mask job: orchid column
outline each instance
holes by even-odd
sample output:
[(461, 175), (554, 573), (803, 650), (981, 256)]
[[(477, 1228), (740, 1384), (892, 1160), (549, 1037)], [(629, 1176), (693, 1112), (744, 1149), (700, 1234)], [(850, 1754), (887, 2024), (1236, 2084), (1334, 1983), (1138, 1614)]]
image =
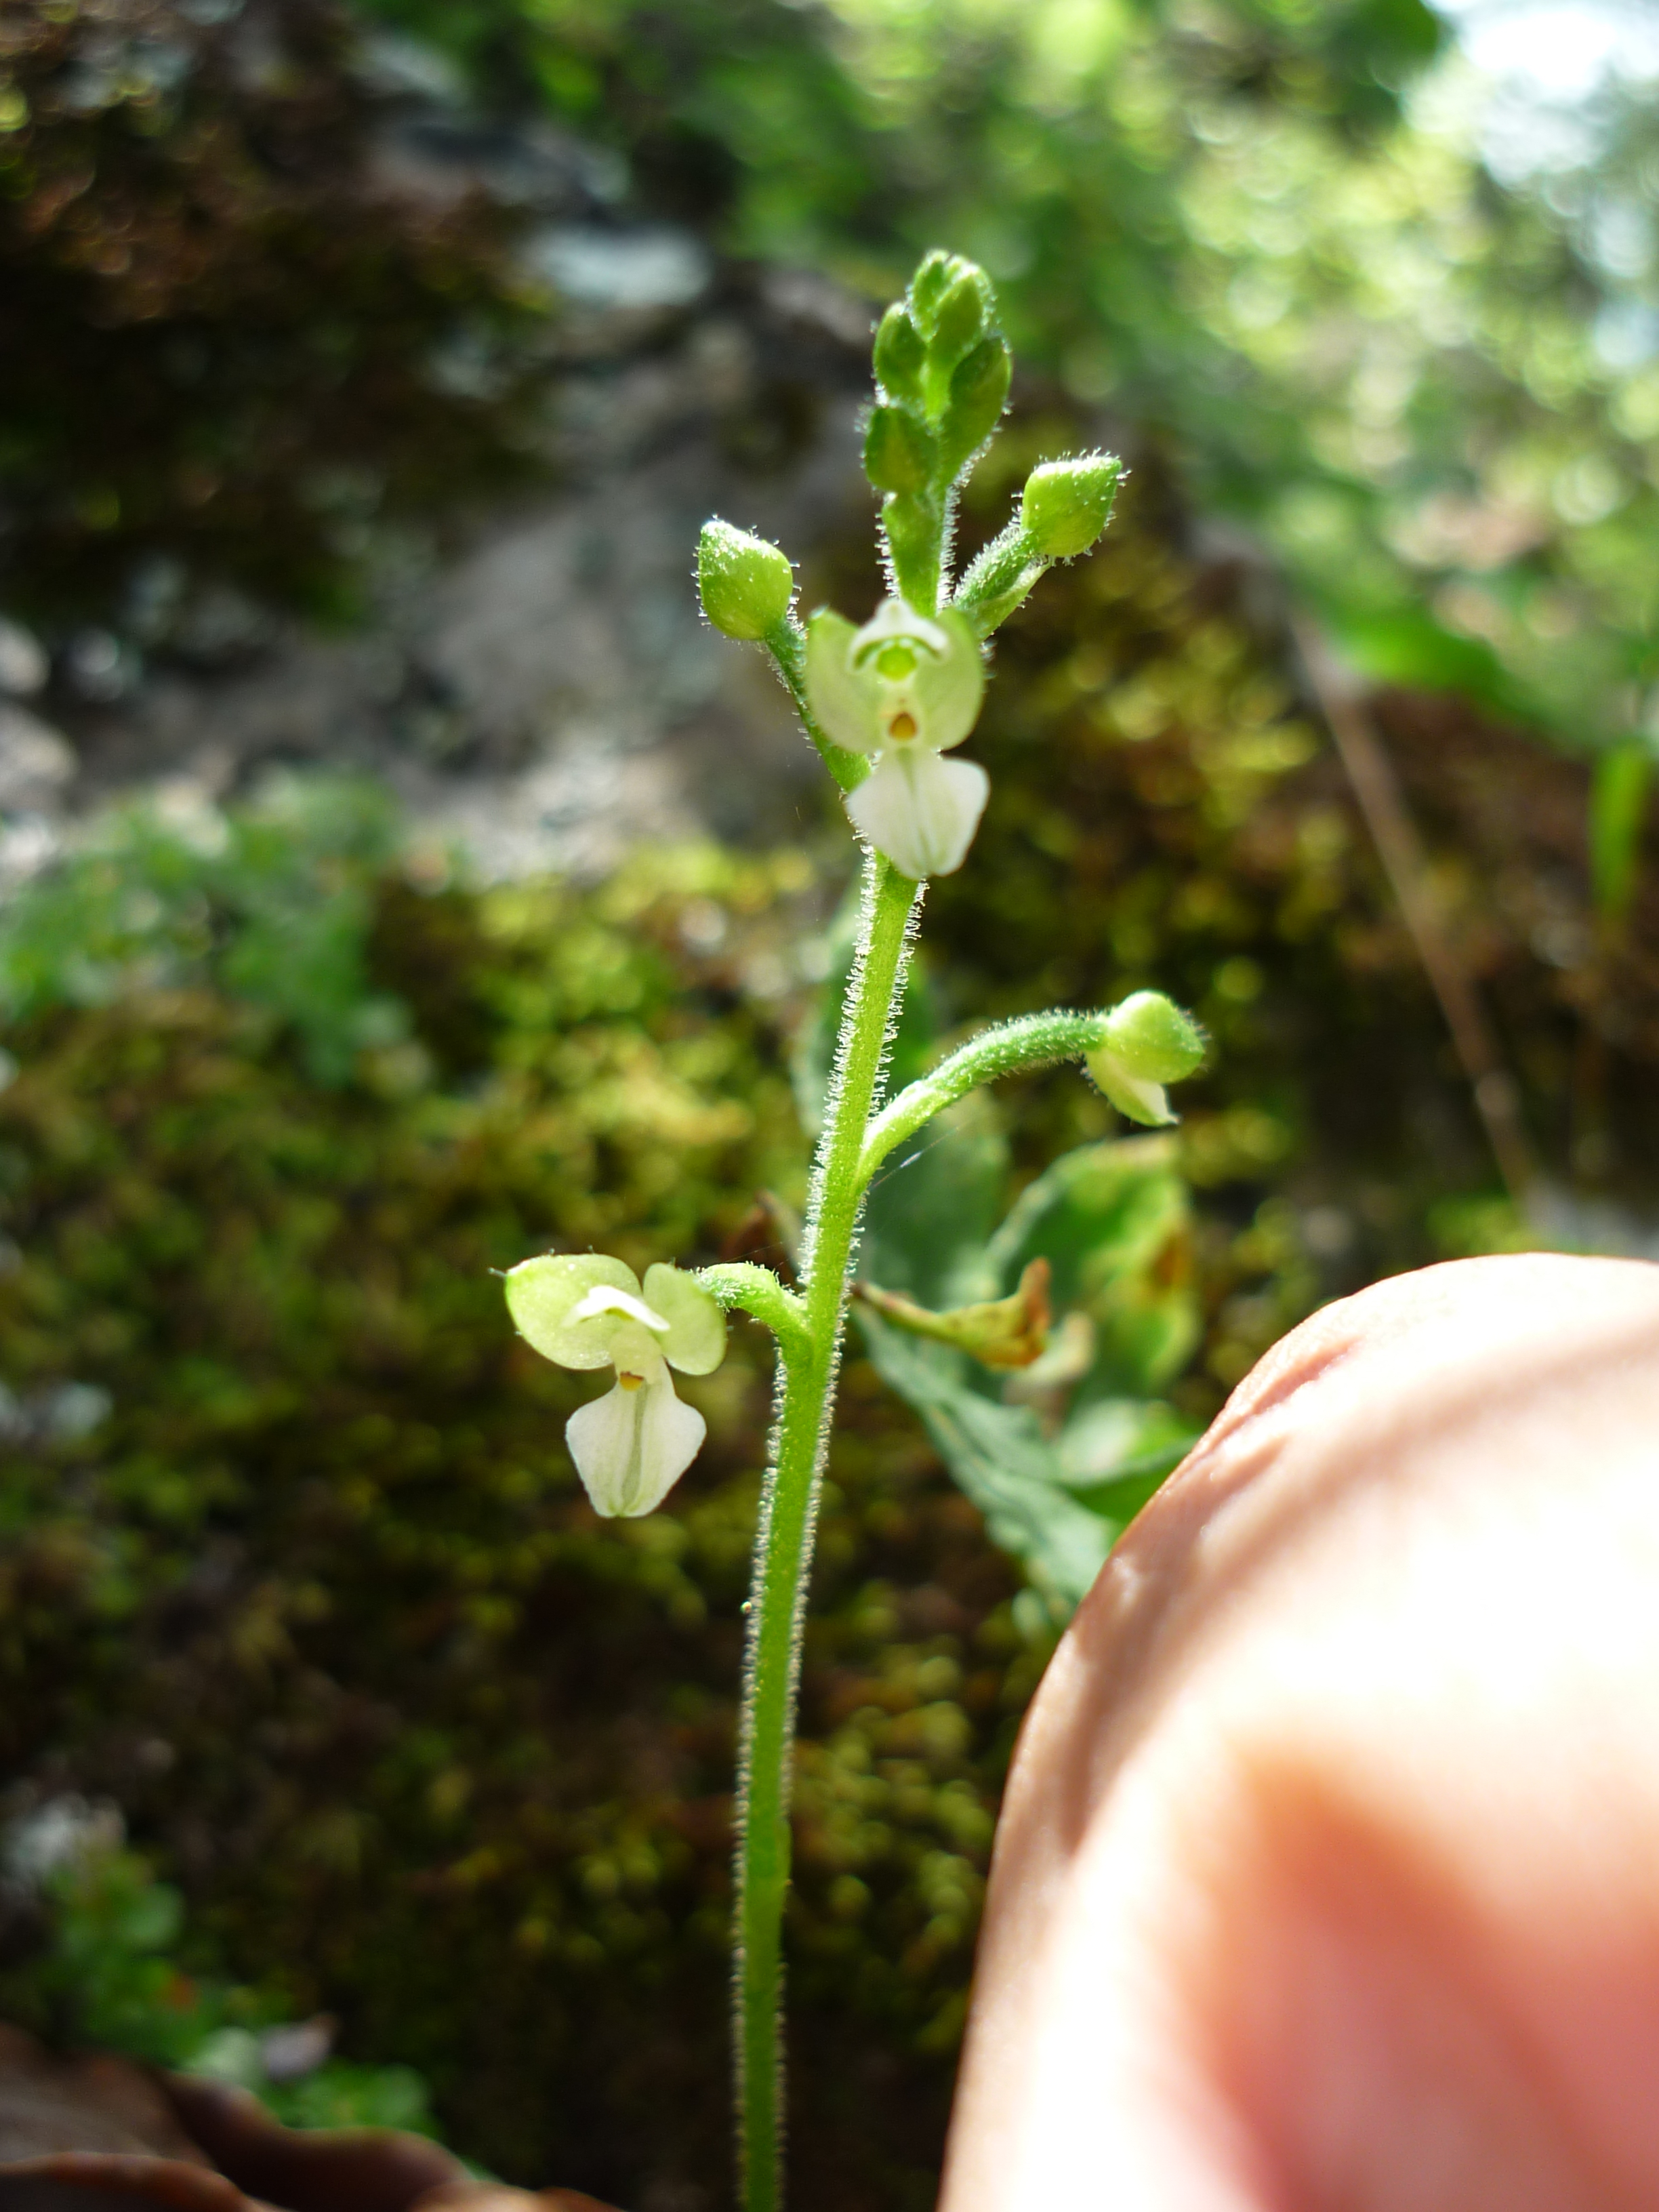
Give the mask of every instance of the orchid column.
[(797, 1288), (757, 1265), (649, 1268), (641, 1285), (622, 1263), (593, 1255), (527, 1260), (507, 1278), (513, 1319), (536, 1349), (569, 1367), (615, 1369), (616, 1383), (568, 1425), (572, 1458), (600, 1514), (652, 1511), (701, 1443), (701, 1419), (676, 1398), (668, 1370), (708, 1373), (724, 1353), (723, 1309), (741, 1308), (773, 1331), (779, 1347), (778, 1409), (763, 1492), (749, 1618), (738, 1804), (735, 1984), (738, 2117), (746, 2212), (773, 2212), (782, 2200), (781, 1926), (790, 1863), (789, 1807), (800, 1635), (860, 1221), (869, 1182), (890, 1149), (977, 1085), (1048, 1061), (1083, 1060), (1118, 1111), (1147, 1125), (1171, 1120), (1164, 1087), (1198, 1066), (1203, 1042), (1190, 1018), (1158, 994), (1139, 992), (1113, 1012), (1055, 1011), (985, 1031), (891, 1102), (879, 1098), (888, 1040), (927, 878), (962, 867), (992, 792), (983, 768), (952, 755), (971, 735), (984, 694), (986, 642), (1052, 562), (1087, 550), (1108, 525), (1120, 470), (1109, 455), (1045, 462), (1027, 480), (1017, 514), (953, 586), (949, 558), (957, 490), (1001, 419), (1012, 370), (988, 278), (969, 262), (935, 252), (875, 332), (876, 398), (866, 429), (865, 471), (881, 497), (879, 535), (890, 592), (861, 626), (829, 609), (797, 619), (792, 565), (777, 548), (718, 520), (704, 526), (697, 561), (702, 608), (714, 628), (768, 650), (836, 785), (864, 854), (858, 948), (843, 1004), (834, 1073), (810, 1184)]

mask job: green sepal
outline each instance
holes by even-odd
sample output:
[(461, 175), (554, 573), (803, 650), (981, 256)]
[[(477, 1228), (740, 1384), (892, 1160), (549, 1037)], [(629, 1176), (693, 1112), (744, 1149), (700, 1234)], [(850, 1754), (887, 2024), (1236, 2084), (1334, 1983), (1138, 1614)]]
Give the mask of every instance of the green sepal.
[(603, 1254), (539, 1255), (512, 1267), (504, 1279), (509, 1313), (519, 1333), (544, 1358), (572, 1370), (596, 1369), (612, 1364), (612, 1352), (592, 1322), (572, 1323), (568, 1316), (588, 1292), (602, 1287), (641, 1296), (641, 1285), (633, 1270), (622, 1261)]
[(853, 791), (870, 771), (867, 758), (837, 744), (822, 727), (811, 708), (805, 688), (807, 632), (792, 615), (787, 615), (768, 632), (764, 641), (811, 741), (839, 787), (844, 792)]
[(848, 750), (868, 754), (878, 749), (882, 738), (876, 708), (877, 692), (871, 680), (853, 667), (850, 651), (857, 634), (855, 627), (835, 609), (817, 609), (807, 624), (803, 678), (805, 701), (817, 722), (831, 742)]
[(642, 1285), (645, 1303), (671, 1325), (662, 1348), (671, 1367), (696, 1376), (710, 1373), (722, 1363), (726, 1348), (726, 1317), (717, 1302), (691, 1273), (659, 1261), (647, 1268)]
[(985, 665), (972, 624), (958, 611), (949, 607), (929, 618), (950, 641), (942, 658), (921, 657), (913, 678), (914, 696), (921, 713), (924, 738), (937, 750), (949, 750), (963, 740), (978, 718), (985, 686)]

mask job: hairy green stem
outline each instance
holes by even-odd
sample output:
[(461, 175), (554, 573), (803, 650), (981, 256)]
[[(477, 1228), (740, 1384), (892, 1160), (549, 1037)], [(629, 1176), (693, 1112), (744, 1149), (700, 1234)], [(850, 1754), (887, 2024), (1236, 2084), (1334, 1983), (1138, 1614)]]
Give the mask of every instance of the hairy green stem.
[(888, 1104), (866, 1130), (859, 1165), (859, 1186), (862, 1191), (886, 1154), (939, 1112), (981, 1085), (1016, 1073), (1083, 1055), (1103, 1043), (1106, 1014), (1051, 1012), (1012, 1020), (981, 1033), (947, 1057), (934, 1071), (910, 1085)]
[(1051, 564), (1018, 519), (983, 548), (962, 580), (951, 602), (970, 620), (981, 639), (988, 638), (1023, 601)]
[(736, 2052), (745, 2212), (776, 2212), (782, 2197), (781, 1923), (790, 1868), (789, 1802), (801, 1630), (816, 1528), (817, 1496), (842, 1346), (848, 1283), (863, 1196), (860, 1163), (887, 1043), (918, 887), (874, 854), (867, 859), (859, 952), (844, 1002), (837, 1061), (815, 1164), (802, 1255), (801, 1336), (780, 1339), (784, 1359), (781, 1403), (757, 1533), (746, 1658), (737, 1855)]

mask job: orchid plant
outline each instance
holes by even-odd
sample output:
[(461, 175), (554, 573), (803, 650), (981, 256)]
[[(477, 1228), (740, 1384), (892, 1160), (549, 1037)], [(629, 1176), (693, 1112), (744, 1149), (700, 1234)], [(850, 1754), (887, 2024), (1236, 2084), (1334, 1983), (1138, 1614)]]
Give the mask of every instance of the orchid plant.
[[(697, 561), (702, 611), (717, 630), (767, 650), (836, 785), (864, 855), (860, 915), (793, 1285), (755, 1262), (647, 1269), (642, 1284), (620, 1261), (591, 1254), (527, 1259), (506, 1278), (512, 1319), (534, 1349), (569, 1369), (615, 1370), (612, 1388), (571, 1417), (566, 1439), (597, 1512), (625, 1516), (653, 1511), (696, 1454), (704, 1424), (675, 1394), (671, 1372), (708, 1374), (723, 1357), (726, 1310), (740, 1308), (774, 1333), (778, 1346), (777, 1410), (763, 1491), (750, 1606), (738, 1800), (735, 1967), (737, 2094), (746, 2212), (774, 2212), (781, 2202), (781, 1921), (790, 1868), (789, 1804), (801, 1628), (861, 1218), (873, 1177), (895, 1149), (979, 1086), (1024, 1069), (1076, 1059), (1128, 1121), (1153, 1127), (1172, 1121), (1165, 1088), (1198, 1067), (1204, 1043), (1192, 1019), (1161, 994), (1141, 990), (1112, 1010), (1046, 1012), (984, 1030), (890, 1099), (882, 1081), (927, 878), (963, 866), (991, 793), (983, 768), (951, 757), (971, 735), (983, 700), (988, 641), (1052, 563), (1087, 551), (1108, 526), (1121, 471), (1116, 459), (1099, 453), (1041, 464), (1025, 482), (1017, 514), (958, 579), (950, 570), (958, 487), (995, 432), (1007, 401), (1012, 365), (988, 277), (967, 260), (934, 252), (879, 323), (873, 346), (877, 396), (865, 432), (865, 471), (881, 499), (879, 529), (889, 592), (861, 626), (829, 608), (799, 620), (792, 564), (778, 548), (717, 520), (704, 526)], [(884, 1322), (1004, 1368), (1041, 1361), (1048, 1346), (1043, 1267), (1026, 1269), (1018, 1297), (938, 1313), (877, 1293)]]

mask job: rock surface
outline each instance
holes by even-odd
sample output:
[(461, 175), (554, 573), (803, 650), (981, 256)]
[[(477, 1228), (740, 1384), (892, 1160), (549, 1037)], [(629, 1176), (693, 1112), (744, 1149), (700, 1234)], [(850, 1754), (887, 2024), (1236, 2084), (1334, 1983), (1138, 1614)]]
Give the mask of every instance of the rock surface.
[[(391, 538), (374, 550), (369, 618), (356, 631), (331, 636), (273, 618), (223, 591), (198, 598), (141, 657), (129, 641), (85, 632), (59, 649), (42, 703), (73, 744), (21, 706), (0, 702), (0, 866), (14, 880), (42, 865), (88, 811), (163, 784), (221, 799), (284, 766), (373, 771), (391, 781), (421, 831), (461, 846), (487, 878), (555, 869), (597, 877), (632, 842), (709, 833), (746, 842), (788, 836), (823, 805), (822, 775), (762, 656), (718, 636), (700, 619), (691, 570), (699, 525), (716, 513), (802, 553), (842, 529), (866, 527), (869, 497), (859, 465), (859, 415), (867, 387), (868, 314), (862, 304), (801, 276), (716, 270), (695, 240), (655, 228), (583, 231), (580, 294), (560, 324), (547, 392), (549, 481), (472, 519), (446, 544)], [(36, 668), (29, 638), (11, 624), (0, 640), (22, 679)], [(605, 252), (616, 261), (612, 292), (602, 283)]]

